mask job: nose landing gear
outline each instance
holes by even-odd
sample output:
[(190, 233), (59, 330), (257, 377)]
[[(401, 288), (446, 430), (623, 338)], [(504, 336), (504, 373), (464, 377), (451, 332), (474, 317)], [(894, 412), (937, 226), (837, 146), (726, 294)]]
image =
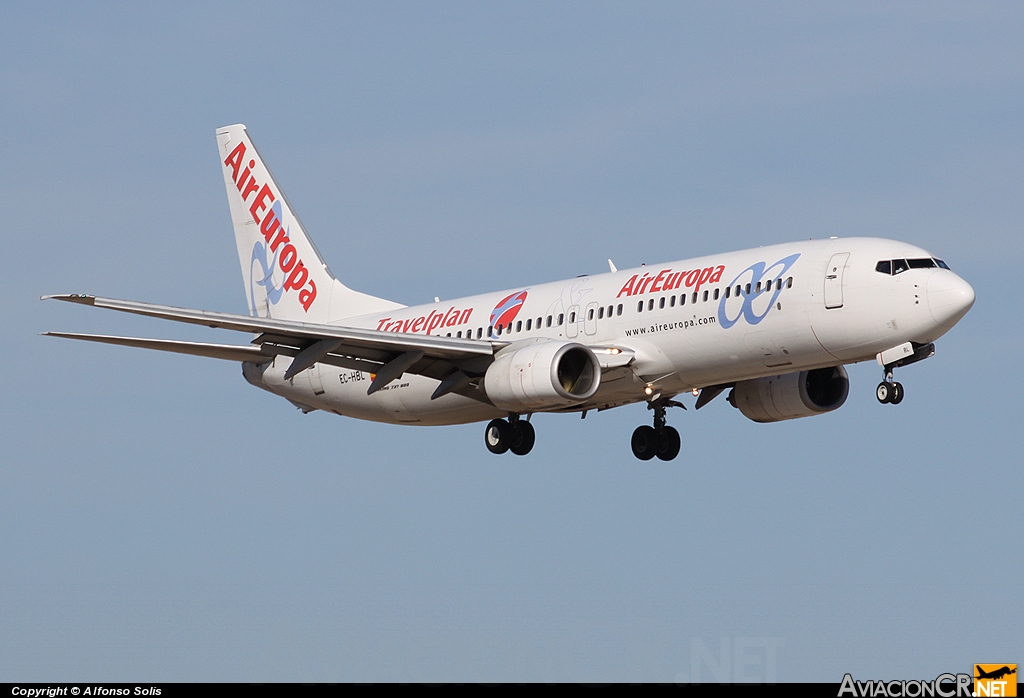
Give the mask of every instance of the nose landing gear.
[(663, 461), (670, 461), (677, 457), (681, 446), (681, 441), (678, 431), (672, 427), (666, 425), (666, 416), (665, 411), (667, 407), (686, 407), (680, 403), (669, 399), (660, 398), (649, 403), (648, 408), (654, 410), (654, 427), (644, 425), (637, 428), (633, 433), (631, 440), (631, 448), (635, 457), (645, 461), (650, 460), (656, 456)]
[(901, 383), (893, 381), (893, 370), (890, 368), (886, 368), (885, 376), (883, 381), (879, 383), (876, 389), (876, 397), (881, 404), (898, 404), (903, 400), (904, 394), (904, 389)]
[(521, 420), (517, 413), (510, 413), (508, 420), (498, 419), (491, 420), (485, 429), (485, 445), (490, 452), (496, 454), (502, 454), (508, 451), (520, 456), (528, 454), (533, 448), (535, 441), (535, 431), (529, 421)]

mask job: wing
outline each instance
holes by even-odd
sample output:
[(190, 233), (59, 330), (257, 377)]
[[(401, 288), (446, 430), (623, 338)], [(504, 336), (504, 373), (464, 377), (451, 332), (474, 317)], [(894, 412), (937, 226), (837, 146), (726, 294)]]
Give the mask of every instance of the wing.
[(53, 299), (192, 324), (257, 334), (249, 346), (223, 345), (162, 340), (65, 333), (45, 333), (55, 336), (239, 361), (269, 362), (279, 355), (294, 357), (284, 377), (290, 378), (318, 362), (376, 374), (368, 392), (375, 392), (406, 372), (425, 376), (442, 381), (433, 397), (465, 390), (469, 382), (482, 375), (493, 360), (494, 353), (508, 343), (427, 335), (402, 334), (334, 325), (301, 322), (181, 308), (138, 302), (71, 294), (44, 296), (43, 299)]

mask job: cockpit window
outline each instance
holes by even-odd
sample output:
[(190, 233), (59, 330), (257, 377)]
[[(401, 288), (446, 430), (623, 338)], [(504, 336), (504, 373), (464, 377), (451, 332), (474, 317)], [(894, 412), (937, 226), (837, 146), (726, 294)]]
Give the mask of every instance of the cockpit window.
[(892, 264), (891, 260), (882, 260), (877, 263), (875, 270), (878, 272), (888, 275), (892, 274)]
[(950, 268), (943, 260), (935, 258), (934, 260), (937, 266), (940, 268), (949, 270)]
[(918, 259), (911, 259), (907, 260), (911, 269), (932, 268), (936, 266), (935, 262), (930, 258), (920, 258)]
[(901, 273), (908, 270), (907, 260), (901, 259), (892, 260), (892, 265), (893, 269), (892, 271), (893, 275)]

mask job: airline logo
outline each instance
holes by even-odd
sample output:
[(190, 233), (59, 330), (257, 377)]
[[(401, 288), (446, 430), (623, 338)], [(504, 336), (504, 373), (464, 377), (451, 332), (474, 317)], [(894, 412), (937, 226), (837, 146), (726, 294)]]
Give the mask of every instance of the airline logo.
[(761, 262), (757, 262), (741, 272), (728, 284), (731, 293), (721, 295), (718, 313), (718, 323), (725, 329), (732, 327), (742, 318), (750, 325), (758, 325), (776, 304), (781, 293), (785, 274), (801, 255), (797, 253), (784, 258), (771, 265)]
[(642, 275), (633, 275), (623, 286), (616, 297), (640, 295), (646, 293), (658, 293), (677, 289), (684, 285), (699, 292), (702, 285), (706, 283), (719, 283), (726, 268), (722, 265), (711, 267), (675, 272), (671, 269), (663, 269), (653, 276), (646, 272)]
[[(500, 301), (491, 312), (489, 320), (489, 324), (492, 328), (500, 325), (506, 327), (515, 319), (519, 312), (527, 297), (527, 291), (524, 290), (510, 295)], [(491, 331), (493, 336), (493, 329)]]
[[(267, 182), (260, 183), (252, 172), (256, 166), (255, 159), (246, 159), (247, 149), (243, 140), (233, 150), (223, 163), (232, 170), (232, 179), (240, 192), (243, 202), (248, 203), (252, 199), (248, 210), (259, 227), (266, 244), (257, 241), (253, 251), (252, 263), (260, 265), (263, 275), (261, 280), (251, 279), (258, 285), (265, 287), (269, 304), (277, 304), (284, 293), (295, 292), (304, 311), (308, 312), (317, 294), (316, 284), (309, 276), (309, 271), (289, 237), (289, 230), (283, 222), (282, 209), (279, 194), (274, 193)], [(276, 268), (281, 269), (283, 281), (279, 287), (274, 285), (272, 278)], [(252, 294), (253, 308), (257, 308)], [(268, 260), (269, 254), (273, 254), (273, 260)]]

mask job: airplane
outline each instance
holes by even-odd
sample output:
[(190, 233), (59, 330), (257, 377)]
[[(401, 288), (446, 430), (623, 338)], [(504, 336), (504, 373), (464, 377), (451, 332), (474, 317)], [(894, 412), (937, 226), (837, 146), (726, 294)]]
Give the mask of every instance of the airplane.
[(1009, 675), (1016, 673), (1016, 668), (1011, 669), (1009, 666), (1005, 666), (990, 672), (986, 672), (976, 665), (977, 674), (974, 678), (979, 679), (990, 679), (997, 680)]
[(975, 301), (974, 289), (931, 252), (903, 242), (874, 238), (834, 238), (794, 242), (620, 270), (609, 260), (609, 272), (410, 307), (353, 290), (333, 277), (242, 124), (218, 128), (216, 135), (250, 315), (206, 311), (75, 294), (42, 297), (255, 335), (249, 344), (221, 344), (59, 332), (45, 335), (238, 361), (245, 381), (288, 400), (305, 413), (318, 410), (360, 419), (407, 425), (448, 425), (486, 421), (484, 444), (491, 453), (528, 454), (537, 438), (530, 419), (535, 412), (586, 414), (644, 401), (654, 419), (632, 432), (631, 451), (639, 460), (673, 460), (680, 452), (680, 434), (666, 422), (666, 409), (685, 406), (675, 398), (692, 392), (699, 410), (728, 389), (727, 401), (752, 421), (767, 423), (824, 414), (844, 405), (851, 385), (844, 365), (874, 360), (883, 370), (875, 395), (881, 404), (900, 404), (905, 388), (894, 380), (894, 370), (933, 356), (935, 342), (966, 314)]

